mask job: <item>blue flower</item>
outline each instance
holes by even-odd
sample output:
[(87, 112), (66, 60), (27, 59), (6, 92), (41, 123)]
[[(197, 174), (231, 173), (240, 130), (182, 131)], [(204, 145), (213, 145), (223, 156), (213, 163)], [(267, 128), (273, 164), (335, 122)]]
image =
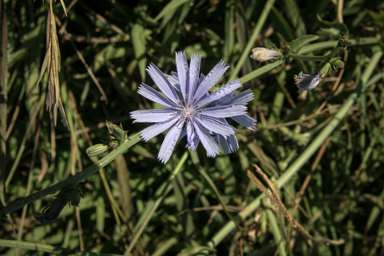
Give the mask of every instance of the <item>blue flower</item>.
[(144, 83), (139, 86), (138, 93), (150, 100), (166, 107), (165, 109), (139, 110), (129, 113), (135, 122), (156, 123), (141, 131), (141, 137), (147, 141), (170, 128), (161, 146), (158, 157), (161, 162), (166, 163), (169, 159), (178, 140), (186, 135), (188, 148), (195, 150), (201, 141), (209, 157), (214, 157), (221, 151), (217, 142), (220, 143), (225, 153), (233, 152), (238, 149), (238, 143), (234, 134), (235, 128), (227, 123), (226, 118), (231, 118), (236, 122), (252, 130), (256, 121), (246, 114), (246, 103), (253, 99), (253, 93), (249, 90), (245, 91), (234, 96), (235, 90), (243, 86), (237, 79), (208, 94), (210, 90), (228, 68), (224, 62), (220, 61), (205, 77), (202, 73), (199, 77), (201, 56), (192, 55), (189, 66), (184, 52), (176, 52), (176, 61), (177, 73), (173, 72), (167, 78), (153, 63), (148, 66), (147, 71), (152, 79), (165, 96)]
[(299, 74), (294, 76), (294, 79), (297, 86), (299, 88), (298, 93), (300, 93), (300, 94), (306, 90), (311, 90), (315, 88), (321, 82), (322, 76), (323, 76), (321, 72), (317, 74), (313, 75), (306, 74), (301, 71)]

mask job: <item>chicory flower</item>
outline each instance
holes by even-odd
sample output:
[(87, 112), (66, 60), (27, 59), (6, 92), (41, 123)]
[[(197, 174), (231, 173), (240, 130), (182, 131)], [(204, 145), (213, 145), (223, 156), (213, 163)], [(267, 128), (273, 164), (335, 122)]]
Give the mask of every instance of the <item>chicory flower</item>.
[(134, 122), (155, 123), (141, 131), (142, 138), (147, 141), (166, 130), (170, 129), (161, 146), (158, 157), (161, 162), (166, 163), (169, 159), (178, 140), (186, 135), (188, 148), (195, 150), (201, 141), (209, 157), (214, 157), (221, 151), (213, 136), (222, 146), (225, 153), (234, 152), (238, 147), (238, 142), (234, 135), (235, 128), (227, 123), (225, 118), (230, 118), (252, 130), (256, 121), (246, 114), (246, 105), (253, 97), (253, 93), (249, 90), (234, 96), (235, 90), (243, 86), (237, 79), (209, 94), (209, 91), (215, 84), (228, 68), (224, 62), (220, 61), (205, 77), (202, 73), (199, 77), (200, 70), (201, 56), (192, 55), (189, 67), (185, 54), (181, 52), (176, 52), (176, 61), (177, 73), (173, 72), (167, 78), (153, 63), (148, 66), (147, 71), (152, 79), (165, 96), (146, 84), (141, 84), (137, 92), (150, 100), (167, 107), (164, 109), (141, 110), (130, 112), (131, 118), (135, 119)]

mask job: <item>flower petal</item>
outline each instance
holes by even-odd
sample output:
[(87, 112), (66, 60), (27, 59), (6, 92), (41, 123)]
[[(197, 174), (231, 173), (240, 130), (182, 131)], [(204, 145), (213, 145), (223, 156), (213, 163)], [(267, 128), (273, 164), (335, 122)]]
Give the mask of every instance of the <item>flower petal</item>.
[(144, 140), (144, 141), (148, 141), (162, 132), (166, 130), (176, 123), (181, 117), (182, 116), (177, 116), (172, 119), (161, 123), (157, 123), (148, 127), (144, 129), (140, 132), (141, 136)]
[(227, 154), (232, 153), (229, 146), (227, 139), (222, 136), (218, 134), (215, 136), (215, 140), (220, 144), (222, 148), (224, 153)]
[(301, 71), (299, 74), (294, 76), (294, 79), (297, 86), (299, 88), (298, 93), (301, 93), (305, 91), (306, 90), (311, 90), (315, 88), (321, 82), (322, 74), (320, 73), (313, 75), (306, 74)]
[(195, 92), (193, 97), (193, 101), (194, 103), (200, 100), (215, 84), (219, 79), (226, 71), (229, 67), (222, 61), (220, 61), (207, 75), (201, 82)]
[(191, 103), (192, 99), (193, 96), (198, 84), (199, 80), (200, 65), (201, 61), (201, 56), (192, 54), (190, 62), (189, 77), (189, 87), (187, 105), (188, 105)]
[(141, 84), (138, 90), (138, 93), (144, 97), (152, 101), (160, 104), (167, 107), (172, 108), (179, 107), (157, 91), (149, 86), (145, 84)]
[(153, 123), (164, 122), (171, 119), (171, 118), (180, 113), (176, 110), (172, 109), (153, 109), (149, 110), (139, 110), (130, 112), (130, 114), (131, 118), (135, 119), (133, 123), (137, 122), (144, 123)]
[(194, 151), (196, 150), (199, 143), (199, 138), (197, 134), (196, 133), (191, 120), (189, 119), (188, 118), (186, 126), (187, 140), (188, 142), (187, 147), (192, 150)]
[(229, 104), (239, 104), (246, 105), (249, 101), (253, 100), (254, 96), (253, 92), (249, 89), (247, 90), (242, 92), (230, 98), (223, 98), (223, 100), (218, 100), (218, 104), (220, 105)]
[(227, 95), (231, 93), (242, 86), (241, 82), (240, 84), (238, 79), (223, 86), (217, 90), (210, 94), (206, 97), (198, 102), (197, 102), (195, 107), (198, 108), (217, 100), (218, 100)]
[(221, 146), (225, 154), (227, 154), (235, 152), (239, 147), (239, 145), (235, 135), (230, 135), (230, 136), (226, 138), (220, 135), (217, 135), (215, 138)]
[(207, 151), (207, 156), (209, 157), (213, 157), (217, 155), (220, 151), (220, 150), (217, 143), (216, 142), (206, 130), (197, 122), (193, 122), (194, 127), (204, 147)]
[(241, 125), (251, 130), (253, 130), (255, 125), (257, 121), (247, 115), (243, 114), (245, 115), (233, 116), (231, 117), (232, 119)]
[(247, 107), (242, 105), (226, 105), (224, 106), (208, 107), (201, 109), (197, 111), (199, 114), (213, 117), (218, 118), (224, 118), (236, 116), (243, 115), (247, 109)]
[(236, 151), (239, 147), (239, 145), (237, 139), (235, 135), (231, 135), (227, 138), (227, 142), (228, 141), (231, 153)]
[(170, 76), (168, 77), (167, 77), (172, 86), (174, 87), (177, 94), (180, 99), (181, 99), (183, 98), (182, 94), (180, 90), (180, 87), (177, 73), (173, 71), (172, 71)]
[(161, 162), (165, 164), (169, 159), (179, 138), (184, 125), (185, 119), (179, 119), (179, 120), (176, 125), (173, 126), (169, 131), (164, 139), (158, 154), (158, 158)]
[(227, 123), (225, 123), (213, 118), (201, 115), (199, 117), (195, 117), (196, 122), (197, 121), (208, 130), (211, 132), (213, 132), (221, 135), (225, 137), (230, 136), (228, 135), (233, 135), (234, 133), (235, 128)]
[(189, 83), (189, 79), (187, 79), (188, 71), (188, 63), (185, 54), (185, 52), (176, 52), (176, 58), (175, 56), (176, 62), (176, 63), (178, 78), (181, 92), (183, 96), (183, 99), (185, 102), (187, 94), (189, 91), (188, 85)]
[(174, 88), (170, 83), (166, 76), (158, 69), (159, 68), (152, 63), (146, 69), (152, 79), (162, 92), (172, 101), (178, 105), (179, 105), (180, 100), (176, 93)]

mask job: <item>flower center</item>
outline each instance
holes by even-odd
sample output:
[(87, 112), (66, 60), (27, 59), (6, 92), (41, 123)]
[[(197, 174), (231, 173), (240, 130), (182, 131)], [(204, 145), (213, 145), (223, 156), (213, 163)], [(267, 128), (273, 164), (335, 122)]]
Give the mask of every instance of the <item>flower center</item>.
[(184, 116), (186, 119), (190, 118), (195, 115), (195, 110), (193, 106), (191, 107), (184, 107), (182, 111)]

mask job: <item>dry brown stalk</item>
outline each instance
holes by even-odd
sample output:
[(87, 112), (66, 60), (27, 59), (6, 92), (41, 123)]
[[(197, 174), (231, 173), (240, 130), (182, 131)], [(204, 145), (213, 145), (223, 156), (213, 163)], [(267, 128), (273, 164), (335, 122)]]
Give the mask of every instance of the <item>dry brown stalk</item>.
[[(267, 176), (257, 165), (253, 165), (256, 169), (257, 172), (263, 179), (267, 184), (271, 192), (270, 193), (267, 189), (257, 177), (249, 170), (247, 170), (247, 175), (251, 180), (266, 196), (268, 198), (277, 206), (283, 215), (292, 226), (299, 231), (302, 235), (308, 239), (309, 246), (311, 245), (313, 240), (315, 243), (315, 239), (304, 229), (304, 227), (291, 216), (281, 200), (272, 183)], [(323, 242), (334, 245), (339, 245), (345, 243), (344, 239), (333, 240), (320, 236)]]
[(58, 109), (64, 122), (68, 128), (68, 124), (63, 106), (60, 96), (60, 86), (59, 81), (60, 63), (61, 57), (56, 28), (55, 16), (53, 12), (52, 4), (52, 0), (50, 0), (49, 10), (47, 19), (46, 38), (46, 53), (41, 69), (38, 80), (36, 86), (39, 84), (46, 69), (48, 70), (48, 92), (46, 98), (46, 105), (48, 112), (49, 110), (56, 126), (57, 122), (57, 111)]
[(276, 192), (273, 185), (269, 179), (261, 170), (257, 165), (254, 165), (257, 171), (268, 185), (272, 193), (271, 194), (258, 178), (249, 170), (247, 170), (247, 175), (256, 186), (256, 187), (264, 193), (268, 199), (270, 199), (279, 209), (283, 215), (292, 226), (299, 231), (302, 235), (308, 239), (308, 243), (311, 247), (312, 245), (312, 241), (314, 241), (314, 238), (293, 218), (291, 216), (288, 212), (277, 193)]

